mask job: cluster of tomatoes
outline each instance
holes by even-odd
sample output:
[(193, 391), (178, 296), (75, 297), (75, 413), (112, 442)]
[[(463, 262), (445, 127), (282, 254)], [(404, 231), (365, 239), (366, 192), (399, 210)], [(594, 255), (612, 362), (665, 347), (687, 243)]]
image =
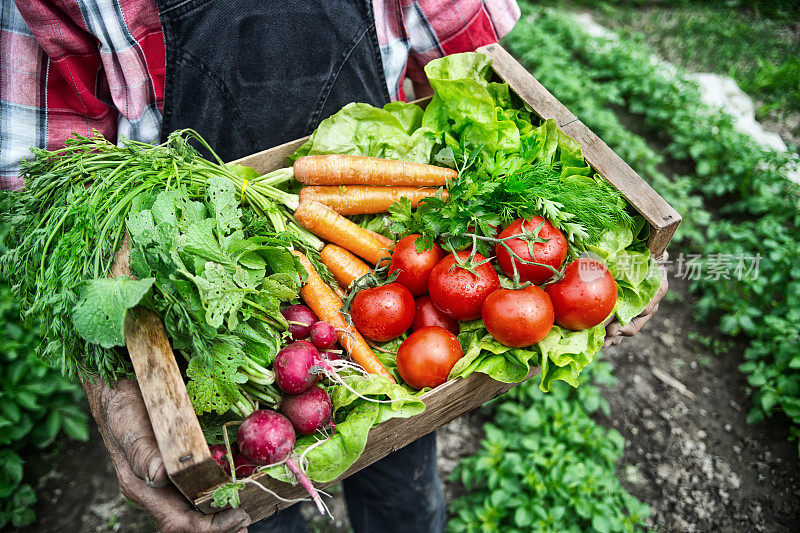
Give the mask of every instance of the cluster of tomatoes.
[(554, 324), (570, 330), (581, 330), (593, 327), (606, 319), (616, 305), (617, 289), (613, 276), (602, 262), (586, 257), (571, 261), (562, 271), (568, 250), (565, 235), (542, 217), (515, 220), (495, 237), (496, 264), (505, 275), (528, 285), (518, 289), (501, 288), (500, 278), (490, 260), (469, 250), (446, 254), (437, 244), (424, 252), (417, 252), (416, 241), (419, 235), (410, 235), (396, 243), (388, 272), (398, 274), (393, 283), (359, 291), (353, 299), (351, 310), (353, 323), (362, 335), (374, 341), (383, 342), (397, 338), (410, 328), (414, 331), (400, 346), (397, 356), (398, 371), (405, 382), (415, 388), (434, 387), (446, 381), (451, 369), (464, 354), (456, 337), (459, 332), (459, 321), (482, 319), (487, 330), (495, 340), (508, 347), (526, 347), (536, 344), (547, 336)]

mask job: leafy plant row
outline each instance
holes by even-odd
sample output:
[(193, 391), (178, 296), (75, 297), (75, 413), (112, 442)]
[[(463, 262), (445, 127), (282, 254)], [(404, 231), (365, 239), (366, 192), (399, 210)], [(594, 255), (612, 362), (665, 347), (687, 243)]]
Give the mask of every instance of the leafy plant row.
[(594, 379), (594, 384), (588, 382), (575, 389), (563, 383), (554, 384), (549, 393), (543, 393), (531, 382), (524, 383), (492, 404), (492, 422), (484, 425), (485, 437), (478, 452), (460, 463), (451, 477), (467, 487), (468, 493), (453, 502), (450, 509), (454, 516), (448, 523), (448, 532), (567, 531), (631, 531), (643, 525), (650, 508), (625, 491), (616, 475), (616, 467), (624, 448), (624, 438), (616, 431), (606, 429), (594, 422), (590, 414), (600, 410), (608, 415), (609, 408), (597, 385), (614, 385), (610, 364), (599, 361), (586, 368), (584, 380)]
[(34, 448), (42, 449), (52, 445), (62, 433), (71, 438), (84, 441), (88, 439), (87, 416), (81, 405), (83, 395), (80, 387), (40, 361), (34, 353), (40, 341), (33, 328), (25, 328), (20, 321), (20, 310), (7, 283), (0, 279), (0, 530), (10, 524), (15, 528), (27, 525), (36, 520), (31, 506), (36, 502), (36, 496), (31, 484), (23, 482), (24, 464), (23, 456)]
[[(510, 49), (545, 86), (616, 151), (682, 213), (684, 221), (679, 237), (680, 251), (702, 253), (707, 260), (734, 260), (738, 256), (759, 257), (758, 269), (742, 280), (703, 275), (692, 281), (691, 288), (699, 294), (694, 310), (699, 319), (715, 321), (722, 332), (746, 341), (745, 362), (741, 367), (753, 391), (753, 406), (748, 419), (753, 423), (782, 410), (794, 423), (792, 434), (798, 436), (800, 421), (800, 264), (796, 261), (800, 253), (800, 197), (797, 186), (785, 178), (787, 169), (794, 163), (790, 155), (766, 150), (735, 129), (731, 117), (703, 105), (697, 87), (678, 71), (652, 60), (652, 48), (624, 37), (613, 41), (587, 36), (568, 14), (526, 6), (526, 16), (506, 40)], [(663, 155), (655, 153), (642, 138), (628, 131), (619, 121), (612, 108), (621, 107), (643, 118), (645, 126), (667, 143)], [(691, 163), (693, 173), (669, 178), (658, 170), (665, 157)]]

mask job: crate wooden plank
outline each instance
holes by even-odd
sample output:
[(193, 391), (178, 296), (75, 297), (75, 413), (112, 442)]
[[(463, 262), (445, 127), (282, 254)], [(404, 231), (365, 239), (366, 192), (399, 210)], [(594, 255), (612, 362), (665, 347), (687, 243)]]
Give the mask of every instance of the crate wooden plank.
[(227, 477), (211, 456), (190, 400), (180, 371), (159, 317), (149, 310), (139, 307), (127, 314), (125, 324), (125, 340), (157, 442), (169, 477), (182, 493), (191, 500), (211, 486), (215, 486), (226, 481)]
[(637, 211), (643, 215), (652, 228), (647, 245), (655, 257), (662, 254), (681, 221), (681, 216), (660, 196), (626, 163), (605, 143), (578, 119), (501, 46), (493, 44), (479, 48), (478, 51), (487, 55), (493, 60), (493, 69), (500, 78), (509, 84), (510, 88), (542, 118), (552, 118), (564, 133), (582, 144), (583, 155), (588, 163), (605, 179), (621, 192), (626, 199)]
[[(421, 414), (409, 418), (388, 420), (370, 431), (364, 453), (340, 478), (329, 483), (315, 485), (319, 488), (324, 488), (368, 466), (392, 452), (396, 451), (456, 418), (509, 390), (518, 384), (501, 383), (484, 374), (476, 373), (464, 379), (451, 380), (422, 396), (427, 409)], [(282, 502), (253, 484), (248, 484), (241, 493), (242, 507), (251, 517), (254, 522), (288, 507), (290, 503)], [(252, 478), (286, 499), (303, 498), (307, 493), (299, 486), (278, 481), (259, 473)], [(211, 506), (211, 496), (207, 493), (196, 500), (195, 505), (208, 514), (220, 510)], [(532, 368), (526, 380), (539, 374), (540, 368)]]

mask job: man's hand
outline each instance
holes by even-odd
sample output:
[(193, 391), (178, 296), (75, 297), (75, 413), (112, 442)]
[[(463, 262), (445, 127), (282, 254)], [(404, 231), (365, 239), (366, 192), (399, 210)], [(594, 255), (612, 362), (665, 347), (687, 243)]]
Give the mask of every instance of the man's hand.
[(668, 255), (665, 251), (661, 258), (658, 259), (660, 268), (662, 275), (662, 284), (658, 291), (645, 308), (640, 315), (632, 319), (627, 325), (623, 326), (615, 319), (606, 326), (606, 336), (603, 347), (615, 346), (619, 344), (624, 337), (634, 336), (650, 319), (658, 310), (660, 300), (662, 299), (668, 290), (668, 278), (666, 269), (663, 262), (668, 259)]
[(184, 532), (201, 533), (246, 532), (251, 519), (242, 509), (230, 509), (210, 516), (196, 510), (176, 488), (170, 484), (145, 407), (138, 384), (131, 380), (119, 381), (112, 390), (103, 382), (98, 380), (93, 383), (85, 382), (84, 386), (92, 412), (109, 452), (123, 494), (151, 516), (159, 531), (174, 533)]

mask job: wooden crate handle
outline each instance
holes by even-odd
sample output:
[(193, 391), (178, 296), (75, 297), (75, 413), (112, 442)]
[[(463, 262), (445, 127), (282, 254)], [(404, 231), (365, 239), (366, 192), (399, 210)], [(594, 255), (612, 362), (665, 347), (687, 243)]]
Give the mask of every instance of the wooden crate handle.
[(127, 314), (125, 324), (125, 340), (153, 429), (168, 475), (178, 489), (192, 501), (205, 491), (229, 479), (211, 456), (167, 336), (159, 317), (147, 309), (138, 307)]
[(586, 160), (599, 174), (616, 188), (638, 212), (642, 214), (650, 225), (651, 229), (647, 245), (654, 257), (658, 257), (662, 254), (681, 221), (681, 216), (666, 201), (606, 144), (584, 124), (578, 119), (499, 44), (492, 44), (480, 47), (477, 51), (492, 58), (494, 72), (525, 102), (543, 119), (554, 119), (559, 129), (582, 145), (583, 154)]

